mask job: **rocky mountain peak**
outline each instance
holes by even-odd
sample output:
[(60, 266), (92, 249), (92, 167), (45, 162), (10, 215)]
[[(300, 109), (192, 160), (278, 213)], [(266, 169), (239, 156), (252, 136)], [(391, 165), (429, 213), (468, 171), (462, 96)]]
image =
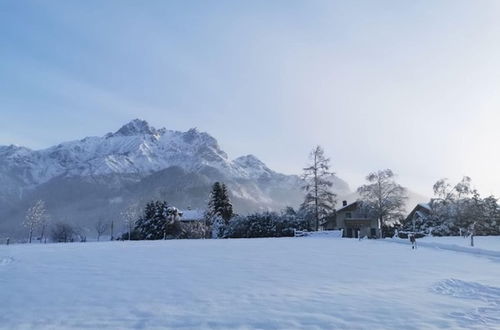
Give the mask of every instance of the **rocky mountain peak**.
[(117, 132), (112, 135), (117, 136), (125, 136), (146, 135), (153, 135), (158, 133), (157, 129), (149, 125), (147, 121), (139, 119), (134, 119), (120, 128)]
[(251, 154), (243, 156), (242, 156), (235, 159), (234, 162), (241, 166), (245, 167), (258, 168), (266, 168), (266, 165), (255, 156)]

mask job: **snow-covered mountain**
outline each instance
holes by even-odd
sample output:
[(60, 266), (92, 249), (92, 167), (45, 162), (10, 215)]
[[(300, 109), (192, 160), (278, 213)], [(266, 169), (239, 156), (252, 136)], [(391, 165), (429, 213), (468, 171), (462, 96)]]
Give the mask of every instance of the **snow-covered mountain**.
[[(33, 150), (17, 146), (0, 146), (0, 230), (21, 220), (28, 205), (35, 199), (44, 198), (53, 217), (60, 220), (71, 221), (85, 226), (95, 222), (95, 218), (117, 215), (126, 205), (137, 201), (141, 203), (153, 198), (161, 198), (181, 207), (204, 208), (211, 184), (217, 180), (225, 181), (230, 188), (236, 209), (242, 213), (264, 209), (278, 209), (288, 205), (297, 206), (303, 198), (300, 179), (296, 176), (280, 174), (270, 169), (254, 155), (247, 155), (231, 160), (218, 144), (217, 140), (208, 134), (194, 129), (183, 132), (154, 128), (145, 121), (136, 119), (117, 130), (102, 137), (89, 137), (76, 141), (67, 142), (42, 150)], [(337, 192), (342, 195), (349, 191), (348, 184), (334, 177)]]
[(6, 147), (0, 147), (0, 154), (2, 170), (6, 170), (28, 186), (36, 186), (59, 176), (100, 176), (112, 174), (135, 174), (146, 175), (173, 166), (177, 166), (188, 171), (198, 171), (207, 166), (214, 168), (225, 173), (230, 177), (247, 178), (258, 178), (264, 175), (271, 177), (277, 174), (268, 168), (254, 156), (250, 155), (241, 157), (233, 161), (229, 160), (227, 154), (221, 150), (216, 140), (206, 133), (200, 132), (195, 128), (185, 132), (172, 131), (164, 129), (157, 130), (145, 121), (137, 119), (127, 124), (114, 133), (110, 133), (103, 137), (88, 137), (78, 141), (67, 142), (43, 150), (33, 151), (23, 147), (10, 146)]

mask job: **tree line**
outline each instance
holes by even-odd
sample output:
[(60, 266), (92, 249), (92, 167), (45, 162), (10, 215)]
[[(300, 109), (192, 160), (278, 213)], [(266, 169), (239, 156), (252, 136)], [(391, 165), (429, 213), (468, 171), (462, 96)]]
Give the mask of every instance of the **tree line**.
[(498, 199), (492, 195), (481, 197), (480, 193), (472, 185), (472, 181), (470, 177), (464, 176), (462, 180), (454, 184), (450, 183), (447, 179), (442, 179), (436, 182), (433, 187), (434, 196), (426, 205), (428, 210), (423, 216), (405, 220), (402, 224), (402, 230), (415, 231), (435, 236), (480, 235), (500, 235), (500, 207), (498, 203)]
[[(98, 242), (107, 232), (110, 239), (133, 240), (178, 239), (187, 238), (237, 238), (293, 236), (294, 230), (318, 231), (328, 219), (335, 219), (337, 198), (333, 190), (333, 181), (335, 173), (331, 170), (330, 159), (326, 157), (323, 148), (316, 146), (309, 155), (309, 163), (303, 170), (302, 179), (305, 196), (303, 202), (298, 209), (288, 207), (279, 212), (259, 212), (247, 215), (239, 215), (234, 212), (228, 187), (222, 182), (215, 182), (211, 188), (203, 218), (198, 221), (182, 222), (180, 211), (166, 201), (149, 201), (141, 211), (137, 205), (128, 206), (121, 214), (124, 230), (115, 237), (114, 221), (106, 222), (100, 217), (94, 226)], [(497, 199), (493, 196), (481, 197), (476, 189), (472, 188), (471, 179), (467, 177), (455, 185), (450, 184), (446, 179), (440, 180), (434, 185), (434, 196), (428, 204), (429, 212), (425, 218), (420, 218), (416, 221), (405, 219), (405, 209), (407, 198), (407, 190), (399, 184), (393, 171), (388, 168), (370, 173), (366, 176), (366, 182), (357, 189), (360, 205), (364, 213), (377, 220), (381, 236), (393, 235), (395, 229), (420, 232), (435, 235), (458, 235), (468, 231), (480, 235), (500, 235), (500, 210)], [(34, 233), (38, 232), (37, 240), (47, 242), (47, 237), (56, 242), (86, 241), (85, 229), (63, 222), (50, 223), (44, 201), (38, 200), (27, 211), (24, 224), (28, 231), (28, 243), (32, 242)]]

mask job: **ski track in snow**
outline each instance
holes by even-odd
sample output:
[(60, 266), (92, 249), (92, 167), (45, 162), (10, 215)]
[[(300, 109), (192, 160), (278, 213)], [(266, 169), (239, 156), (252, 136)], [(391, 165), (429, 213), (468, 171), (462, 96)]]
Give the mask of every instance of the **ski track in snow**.
[(453, 312), (449, 315), (458, 320), (464, 327), (481, 325), (487, 327), (496, 328), (500, 326), (500, 288), (484, 285), (474, 282), (468, 282), (456, 279), (449, 279), (438, 282), (433, 286), (432, 291), (436, 293), (462, 299), (469, 299), (482, 301), (484, 305), (476, 308), (470, 311), (460, 312)]
[[(445, 250), (464, 253), (479, 256), (489, 257), (492, 261), (500, 262), (500, 251), (490, 250), (474, 247), (469, 247), (452, 244), (441, 243), (433, 242), (428, 242), (417, 240), (417, 249), (420, 247), (425, 247)], [(388, 242), (406, 245), (411, 246), (410, 240), (405, 239), (392, 238), (394, 239), (386, 239), (382, 242)]]
[(15, 260), (11, 257), (0, 257), (0, 266), (5, 266), (10, 264)]

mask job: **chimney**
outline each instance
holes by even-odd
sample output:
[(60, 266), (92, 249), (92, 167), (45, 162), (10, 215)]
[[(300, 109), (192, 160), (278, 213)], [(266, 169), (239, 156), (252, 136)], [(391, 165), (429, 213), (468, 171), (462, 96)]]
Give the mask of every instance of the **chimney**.
[(342, 203), (343, 207), (347, 206), (347, 202), (345, 199)]

